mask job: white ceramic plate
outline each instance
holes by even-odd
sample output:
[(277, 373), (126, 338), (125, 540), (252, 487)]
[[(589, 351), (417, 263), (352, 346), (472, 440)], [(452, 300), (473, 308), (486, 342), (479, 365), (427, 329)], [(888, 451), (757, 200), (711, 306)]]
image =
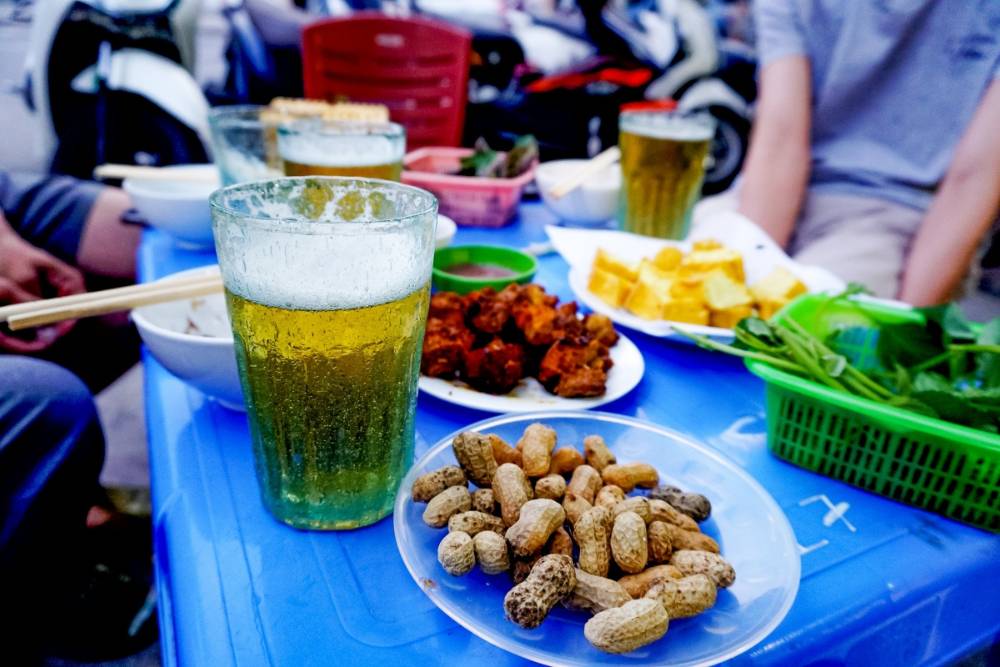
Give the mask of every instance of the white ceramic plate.
[(583, 230), (549, 226), (546, 230), (555, 248), (570, 266), (569, 283), (578, 300), (596, 312), (607, 315), (615, 324), (640, 331), (653, 336), (693, 342), (677, 332), (684, 331), (727, 342), (735, 338), (731, 329), (662, 320), (647, 320), (605, 303), (586, 288), (597, 249), (602, 249), (631, 261), (653, 256), (661, 248), (672, 246), (689, 253), (691, 241), (699, 239), (717, 239), (742, 254), (748, 284), (752, 285), (762, 279), (777, 267), (783, 267), (803, 281), (811, 292), (839, 292), (846, 286), (843, 281), (828, 271), (819, 267), (800, 264), (791, 259), (761, 229), (739, 214), (729, 211), (700, 214), (696, 207), (690, 239), (682, 242), (651, 238), (613, 230)]
[(461, 381), (421, 376), (419, 380), (420, 389), (430, 395), (445, 401), (466, 407), (494, 413), (519, 413), (550, 409), (575, 410), (585, 410), (600, 406), (624, 396), (640, 382), (645, 370), (643, 357), (633, 342), (619, 333), (619, 340), (609, 353), (614, 364), (609, 372), (605, 395), (592, 398), (565, 398), (550, 394), (535, 378), (525, 378), (511, 393), (504, 395), (495, 395), (475, 390)]
[(540, 627), (528, 631), (504, 619), (503, 597), (512, 585), (507, 575), (486, 576), (477, 568), (462, 578), (446, 574), (436, 560), (436, 548), (446, 531), (429, 527), (420, 518), (426, 504), (412, 502), (409, 492), (417, 476), (443, 466), (456, 464), (451, 445), (454, 433), (434, 445), (412, 468), (402, 483), (394, 507), (394, 530), (398, 549), (410, 574), (425, 593), (446, 614), (483, 640), (521, 657), (547, 665), (580, 667), (594, 665), (669, 665), (673, 667), (703, 667), (734, 658), (758, 644), (776, 628), (791, 608), (799, 587), (801, 563), (796, 540), (786, 516), (768, 492), (745, 471), (711, 447), (652, 423), (606, 413), (564, 411), (494, 417), (461, 430), (495, 433), (509, 442), (515, 442), (529, 423), (540, 422), (556, 429), (560, 445), (581, 443), (586, 434), (600, 434), (620, 461), (646, 461), (659, 470), (661, 481), (704, 494), (712, 504), (711, 517), (700, 525), (703, 532), (718, 540), (723, 556), (733, 565), (737, 576), (733, 585), (719, 592), (715, 607), (695, 617), (671, 621), (665, 637), (629, 654), (613, 655), (600, 652), (586, 641), (582, 630), (588, 616), (556, 605)]
[(680, 340), (691, 343), (692, 340), (678, 333), (678, 330), (705, 336), (723, 342), (730, 342), (735, 338), (731, 329), (662, 320), (649, 320), (636, 316), (624, 309), (612, 307), (588, 290), (589, 273), (578, 267), (571, 267), (569, 275), (569, 284), (577, 299), (595, 312), (606, 315), (617, 325), (633, 329), (653, 336)]

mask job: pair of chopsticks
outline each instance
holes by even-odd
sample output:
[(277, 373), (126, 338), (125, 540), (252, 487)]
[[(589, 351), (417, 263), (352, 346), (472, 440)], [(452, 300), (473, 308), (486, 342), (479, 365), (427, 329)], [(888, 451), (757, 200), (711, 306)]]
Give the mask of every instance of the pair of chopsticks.
[(61, 321), (102, 315), (154, 304), (206, 295), (222, 291), (223, 287), (221, 276), (216, 266), (180, 277), (167, 277), (153, 282), (75, 295), (16, 304), (0, 307), (0, 323), (6, 322), (11, 331), (52, 324)]
[(154, 181), (187, 182), (204, 183), (217, 182), (218, 178), (215, 173), (204, 169), (202, 165), (187, 167), (175, 167), (167, 168), (117, 164), (105, 164), (97, 166), (94, 170), (94, 177), (99, 180), (112, 179), (132, 179)]
[(621, 155), (620, 148), (613, 146), (593, 157), (576, 171), (571, 174), (551, 188), (549, 193), (552, 198), (559, 199), (565, 196), (580, 186), (592, 176), (609, 166), (619, 162)]

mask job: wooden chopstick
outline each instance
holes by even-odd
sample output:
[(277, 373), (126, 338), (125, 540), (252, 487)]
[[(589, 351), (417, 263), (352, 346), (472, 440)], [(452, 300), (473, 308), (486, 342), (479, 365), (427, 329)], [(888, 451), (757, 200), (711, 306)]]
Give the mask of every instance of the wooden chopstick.
[(195, 167), (189, 168), (180, 167), (167, 169), (158, 167), (116, 164), (104, 164), (97, 166), (94, 170), (94, 176), (98, 179), (121, 179), (132, 178), (146, 180), (205, 183), (218, 181), (218, 177), (214, 172)]
[(19, 305), (34, 306), (6, 318), (9, 328), (14, 331), (26, 328), (50, 324), (64, 320), (102, 315), (147, 305), (200, 296), (220, 292), (223, 288), (221, 275), (202, 275), (199, 279), (166, 279), (129, 288), (119, 288), (91, 293), (92, 298), (74, 301), (72, 296), (45, 300)]
[(207, 278), (220, 276), (218, 267), (212, 266), (200, 271), (194, 271), (182, 276), (167, 276), (156, 281), (116, 288), (67, 296), (8, 305), (0, 308), (0, 324), (13, 316), (49, 309), (58, 306), (81, 305), (88, 302), (104, 299), (114, 296), (125, 296), (133, 294), (141, 294), (146, 291), (161, 288), (167, 285), (179, 286), (203, 281)]
[(555, 185), (549, 192), (550, 196), (555, 199), (559, 199), (568, 194), (584, 183), (590, 177), (601, 170), (619, 161), (621, 155), (620, 150), (617, 146), (613, 146), (595, 156), (573, 173)]

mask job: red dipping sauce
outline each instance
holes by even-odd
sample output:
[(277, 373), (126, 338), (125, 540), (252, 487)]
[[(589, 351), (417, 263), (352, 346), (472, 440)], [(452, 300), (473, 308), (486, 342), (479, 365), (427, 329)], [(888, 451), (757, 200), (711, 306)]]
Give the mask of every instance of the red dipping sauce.
[(515, 275), (515, 272), (507, 268), (491, 264), (462, 263), (449, 266), (445, 270), (447, 273), (460, 276), (472, 278), (501, 278)]

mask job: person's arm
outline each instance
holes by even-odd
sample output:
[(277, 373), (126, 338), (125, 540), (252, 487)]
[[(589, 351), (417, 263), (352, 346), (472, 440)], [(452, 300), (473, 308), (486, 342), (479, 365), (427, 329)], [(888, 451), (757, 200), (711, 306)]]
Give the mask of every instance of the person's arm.
[(765, 64), (760, 77), (758, 102), (739, 194), (739, 211), (760, 226), (783, 248), (789, 243), (804, 199), (810, 171), (811, 89), (811, 73), (809, 61), (805, 55), (790, 55)]
[(988, 229), (1000, 212), (1000, 78), (993, 80), (957, 147), (951, 164), (919, 228), (905, 266), (898, 298), (917, 306), (932, 305), (949, 301), (968, 271), (978, 245)]

